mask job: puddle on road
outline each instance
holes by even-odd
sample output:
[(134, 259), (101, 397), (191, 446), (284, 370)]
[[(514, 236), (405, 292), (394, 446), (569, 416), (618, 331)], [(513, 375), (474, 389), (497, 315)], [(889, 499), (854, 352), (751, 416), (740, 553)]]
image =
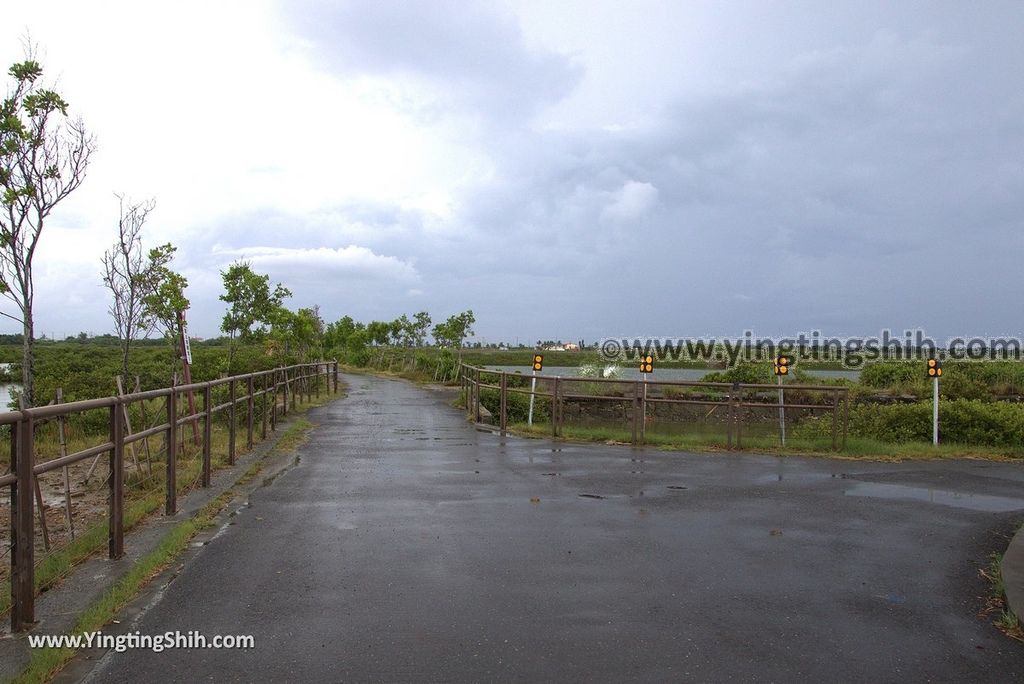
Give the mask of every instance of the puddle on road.
[(976, 511), (1001, 513), (1024, 509), (1024, 499), (968, 493), (902, 485), (862, 482), (858, 482), (843, 491), (845, 495), (877, 498), (920, 501)]

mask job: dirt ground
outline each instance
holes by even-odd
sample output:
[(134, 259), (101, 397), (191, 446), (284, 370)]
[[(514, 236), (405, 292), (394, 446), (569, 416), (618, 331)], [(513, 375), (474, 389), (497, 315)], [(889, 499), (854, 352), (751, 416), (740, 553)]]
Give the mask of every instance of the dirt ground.
[[(64, 548), (72, 539), (72, 534), (78, 535), (107, 519), (108, 511), (108, 460), (105, 454), (100, 454), (98, 462), (91, 458), (76, 462), (67, 467), (70, 496), (71, 521), (69, 526), (64, 473), (63, 469), (42, 474), (38, 477), (46, 527), (46, 535), (40, 521), (38, 499), (33, 498), (36, 563), (46, 554)], [(141, 481), (155, 477), (162, 479), (163, 463), (148, 463), (143, 452), (137, 455), (138, 465), (127, 453), (125, 465), (125, 493), (127, 498)], [(0, 580), (10, 576), (11, 518), (10, 498), (6, 489), (0, 501)], [(90, 469), (94, 470), (86, 481)]]

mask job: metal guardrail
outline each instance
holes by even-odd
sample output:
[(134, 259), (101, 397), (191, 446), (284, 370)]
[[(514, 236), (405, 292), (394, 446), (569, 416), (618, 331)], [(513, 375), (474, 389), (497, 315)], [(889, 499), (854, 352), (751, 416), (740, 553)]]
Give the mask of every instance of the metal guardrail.
[[(638, 446), (644, 444), (645, 420), (648, 405), (669, 404), (684, 404), (723, 407), (727, 412), (726, 427), (728, 448), (741, 447), (743, 432), (743, 409), (797, 409), (832, 413), (832, 450), (845, 449), (849, 414), (849, 393), (846, 387), (827, 385), (789, 384), (782, 386), (783, 392), (811, 392), (823, 395), (828, 401), (818, 404), (757, 401), (757, 395), (778, 392), (780, 385), (764, 384), (681, 381), (628, 380), (608, 378), (586, 378), (544, 375), (535, 377), (538, 382), (536, 391), (526, 387), (509, 387), (509, 379), (534, 379), (531, 375), (464, 365), (460, 368), (459, 376), (467, 411), (477, 423), (481, 423), (481, 389), (496, 389), (499, 393), (498, 428), (503, 436), (508, 430), (508, 397), (512, 392), (550, 400), (552, 436), (561, 438), (565, 421), (564, 405), (567, 400), (581, 400), (615, 402), (628, 405), (630, 410), (631, 444)], [(626, 387), (632, 390), (625, 395), (571, 393), (565, 389), (580, 383)], [(688, 399), (665, 396), (665, 388), (704, 388), (722, 395), (721, 399)], [(661, 388), (661, 394), (650, 392), (650, 388)]]
[[(266, 438), (268, 428), (276, 430), (278, 412), (285, 417), (304, 393), (309, 401), (320, 394), (320, 377), (326, 378), (327, 391), (338, 392), (338, 362), (334, 360), (295, 365), (214, 380), (112, 397), (43, 406), (0, 414), (0, 425), (11, 426), (11, 473), (0, 477), (0, 487), (10, 487), (11, 519), (11, 631), (22, 631), (34, 622), (34, 480), (37, 476), (104, 453), (109, 453), (109, 501), (108, 554), (111, 559), (121, 558), (124, 551), (124, 447), (152, 435), (164, 434), (167, 446), (165, 486), (165, 515), (174, 515), (177, 510), (177, 427), (202, 422), (203, 428), (200, 485), (208, 488), (211, 477), (211, 428), (214, 415), (227, 412), (228, 422), (228, 464), (234, 464), (238, 429), (236, 414), (239, 403), (246, 402), (245, 436), (248, 448), (254, 445), (256, 400), (262, 404), (261, 439)], [(46, 419), (102, 409), (109, 410), (109, 439), (103, 443), (38, 464), (34, 462), (35, 423)], [(133, 403), (162, 398), (168, 401), (164, 423), (126, 435), (126, 407)], [(179, 416), (179, 394), (202, 392), (204, 399), (202, 411)], [(229, 400), (219, 405), (213, 405), (212, 390), (227, 385)], [(240, 384), (245, 388), (242, 394), (237, 391)]]

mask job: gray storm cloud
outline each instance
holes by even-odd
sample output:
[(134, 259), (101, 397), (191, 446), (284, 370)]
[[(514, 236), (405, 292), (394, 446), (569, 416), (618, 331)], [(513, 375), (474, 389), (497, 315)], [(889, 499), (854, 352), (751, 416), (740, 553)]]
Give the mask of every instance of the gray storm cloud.
[[(657, 3), (534, 5), (446, 2), (306, 2), (276, 4), (281, 27), (313, 67), (338, 84), (385, 84), (398, 112), (441, 143), (471, 150), (480, 165), (465, 169), (445, 199), (451, 211), (435, 214), (414, 202), (349, 197), (301, 211), (256, 202), (227, 214), (197, 217), (179, 259), (209, 290), (193, 295), (194, 321), (218, 321), (217, 271), (243, 255), (296, 292), (294, 304), (322, 304), (326, 316), (389, 317), (425, 308), (441, 314), (473, 307), (480, 332), (492, 339), (598, 336), (652, 330), (682, 334), (735, 333), (746, 328), (856, 334), (921, 325), (937, 335), (1018, 330), (1012, 280), (1024, 238), (1024, 41), (1018, 40), (1024, 9), (1019, 3), (861, 3), (855, 7), (815, 3), (678, 5)], [(358, 169), (359, 161), (336, 149), (329, 163)]]

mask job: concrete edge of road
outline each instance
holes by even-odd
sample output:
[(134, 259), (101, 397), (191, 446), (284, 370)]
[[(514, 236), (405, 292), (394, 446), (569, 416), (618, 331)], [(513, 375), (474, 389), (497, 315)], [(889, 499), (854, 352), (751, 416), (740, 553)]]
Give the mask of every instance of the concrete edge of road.
[(1020, 618), (1024, 618), (1024, 525), (1015, 534), (1003, 556), (1000, 568), (1009, 609)]
[[(278, 429), (239, 458), (234, 465), (215, 472), (208, 489), (196, 488), (179, 500), (178, 512), (173, 516), (155, 515), (125, 535), (125, 554), (120, 560), (110, 560), (104, 555), (95, 556), (78, 565), (59, 584), (36, 596), (36, 623), (29, 634), (70, 634), (82, 613), (99, 600), (131, 570), (137, 560), (154, 551), (177, 524), (193, 517), (212, 501), (237, 486), (254, 464), (261, 463), (259, 474), (239, 490), (238, 495), (244, 497), (293, 465), (293, 455), (290, 451), (274, 452), (281, 439), (293, 423), (293, 415), (278, 421)], [(32, 657), (26, 633), (12, 635), (8, 625), (0, 635), (0, 682), (10, 681), (27, 667)], [(307, 410), (294, 415), (298, 417), (307, 415)]]

